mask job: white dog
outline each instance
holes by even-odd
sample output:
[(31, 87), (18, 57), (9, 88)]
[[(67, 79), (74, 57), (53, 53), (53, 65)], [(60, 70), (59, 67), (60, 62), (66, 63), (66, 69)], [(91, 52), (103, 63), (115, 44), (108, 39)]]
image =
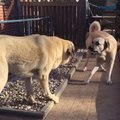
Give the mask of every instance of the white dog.
[(106, 32), (102, 31), (101, 32), (101, 27), (99, 22), (95, 21), (90, 25), (89, 32), (89, 34), (87, 39), (86, 42), (86, 46), (88, 51), (87, 52), (87, 59), (85, 65), (84, 71), (88, 70), (87, 69), (87, 65), (89, 60), (90, 55), (93, 54), (96, 56), (96, 61), (97, 59), (96, 65), (93, 69), (88, 79), (84, 82), (89, 83), (92, 77), (96, 72), (100, 67), (103, 71), (106, 71), (103, 66), (102, 66), (105, 61), (107, 65), (107, 75), (105, 76), (107, 76), (106, 80), (107, 78), (107, 83), (110, 84), (112, 83), (111, 79), (111, 75), (113, 68), (115, 60), (117, 49), (117, 42), (115, 38), (111, 35)]
[(59, 100), (55, 95), (51, 94), (49, 87), (48, 81), (49, 79), (49, 74), (53, 68), (54, 69), (57, 68), (59, 65), (67, 63), (70, 59), (73, 54), (74, 50), (74, 45), (71, 41), (67, 40), (64, 40), (58, 37), (51, 36), (39, 35), (35, 34), (37, 35), (23, 36), (25, 37), (19, 37), (4, 35), (0, 35), (0, 92), (2, 91), (7, 81), (9, 72), (13, 74), (15, 74), (24, 78), (25, 78), (25, 83), (27, 91), (27, 94), (29, 98), (32, 103), (35, 102), (33, 95), (33, 93), (31, 83), (31, 78), (34, 76), (36, 76), (41, 84), (48, 98), (51, 99), (57, 103), (59, 102)]

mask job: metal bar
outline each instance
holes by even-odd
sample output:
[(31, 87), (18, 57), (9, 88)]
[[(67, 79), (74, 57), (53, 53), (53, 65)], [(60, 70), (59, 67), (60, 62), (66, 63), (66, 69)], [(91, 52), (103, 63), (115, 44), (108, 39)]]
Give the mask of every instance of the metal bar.
[(115, 16), (99, 16), (95, 15), (97, 16), (92, 16), (92, 18), (96, 18), (101, 19), (101, 18), (108, 19), (115, 19), (117, 17)]
[[(2, 20), (1, 19), (0, 24), (11, 23), (15, 23), (26, 22), (27, 24), (27, 29), (28, 27), (27, 32), (27, 34), (30, 35), (31, 33), (32, 20), (33, 21), (37, 21), (46, 19), (50, 19), (50, 17), (48, 16), (44, 17), (42, 17), (38, 18), (40, 17), (36, 18), (23, 19), (13, 20)], [(53, 25), (52, 27), (53, 24), (50, 25), (52, 26), (50, 26), (53, 31)], [(54, 31), (51, 32), (54, 34)]]
[(27, 19), (23, 19), (15, 20), (1, 20), (0, 23), (4, 23), (2, 24), (7, 23), (13, 23), (17, 22), (15, 23), (19, 22), (23, 22), (34, 21), (46, 19), (51, 18), (48, 16), (44, 17), (36, 18)]

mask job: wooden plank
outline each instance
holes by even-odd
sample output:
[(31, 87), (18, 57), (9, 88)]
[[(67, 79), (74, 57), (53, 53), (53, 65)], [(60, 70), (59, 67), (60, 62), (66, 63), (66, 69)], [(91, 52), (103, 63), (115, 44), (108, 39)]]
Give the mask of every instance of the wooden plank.
[[(118, 57), (117, 56), (116, 60), (112, 75), (113, 85), (109, 86), (104, 83), (106, 82), (104, 78), (105, 76), (105, 74), (100, 72), (97, 72), (93, 79), (95, 81), (99, 81), (97, 82), (92, 82), (88, 85), (68, 85), (61, 97), (61, 99), (60, 103), (55, 106), (51, 111), (46, 118), (46, 120), (119, 120), (120, 118), (120, 97), (119, 93), (120, 89), (120, 82), (119, 80), (120, 76), (119, 71), (120, 73), (120, 65)], [(81, 76), (79, 72), (78, 74), (79, 78)], [(84, 80), (84, 75), (83, 78)]]

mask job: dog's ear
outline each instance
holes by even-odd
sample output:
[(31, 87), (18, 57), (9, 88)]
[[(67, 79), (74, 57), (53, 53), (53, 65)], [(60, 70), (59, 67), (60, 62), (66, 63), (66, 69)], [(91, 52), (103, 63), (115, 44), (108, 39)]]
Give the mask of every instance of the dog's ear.
[(104, 49), (109, 48), (110, 44), (107, 40), (105, 40), (104, 47)]
[(75, 47), (73, 46), (69, 46), (69, 48), (67, 50), (67, 54), (70, 56), (74, 56), (75, 52)]

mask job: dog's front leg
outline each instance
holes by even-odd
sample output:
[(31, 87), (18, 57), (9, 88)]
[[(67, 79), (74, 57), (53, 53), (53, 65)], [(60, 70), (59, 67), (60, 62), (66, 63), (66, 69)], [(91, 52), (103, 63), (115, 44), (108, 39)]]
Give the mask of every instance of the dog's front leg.
[(25, 86), (27, 93), (28, 99), (29, 97), (29, 102), (32, 103), (36, 103), (36, 102), (33, 95), (32, 84), (32, 76), (31, 78), (27, 78), (25, 81)]
[(101, 63), (100, 67), (103, 72), (106, 72), (106, 70)]
[(108, 60), (107, 61), (107, 66), (108, 70), (106, 75), (107, 77), (107, 84), (110, 85), (112, 84), (111, 76), (113, 68), (115, 61), (116, 55), (117, 51), (116, 53), (117, 49), (115, 49), (110, 55)]
[(97, 71), (99, 68), (99, 66), (95, 66), (92, 70), (88, 78), (85, 82), (86, 84), (90, 83), (90, 81), (93, 76)]
[(59, 103), (59, 98), (55, 96), (55, 95), (50, 92), (48, 80), (48, 75), (41, 75), (40, 80), (41, 86), (43, 87), (44, 91), (48, 98), (53, 100), (55, 103)]
[(4, 87), (7, 82), (8, 78), (8, 66), (7, 62), (5, 58), (0, 56), (0, 93), (1, 93)]

